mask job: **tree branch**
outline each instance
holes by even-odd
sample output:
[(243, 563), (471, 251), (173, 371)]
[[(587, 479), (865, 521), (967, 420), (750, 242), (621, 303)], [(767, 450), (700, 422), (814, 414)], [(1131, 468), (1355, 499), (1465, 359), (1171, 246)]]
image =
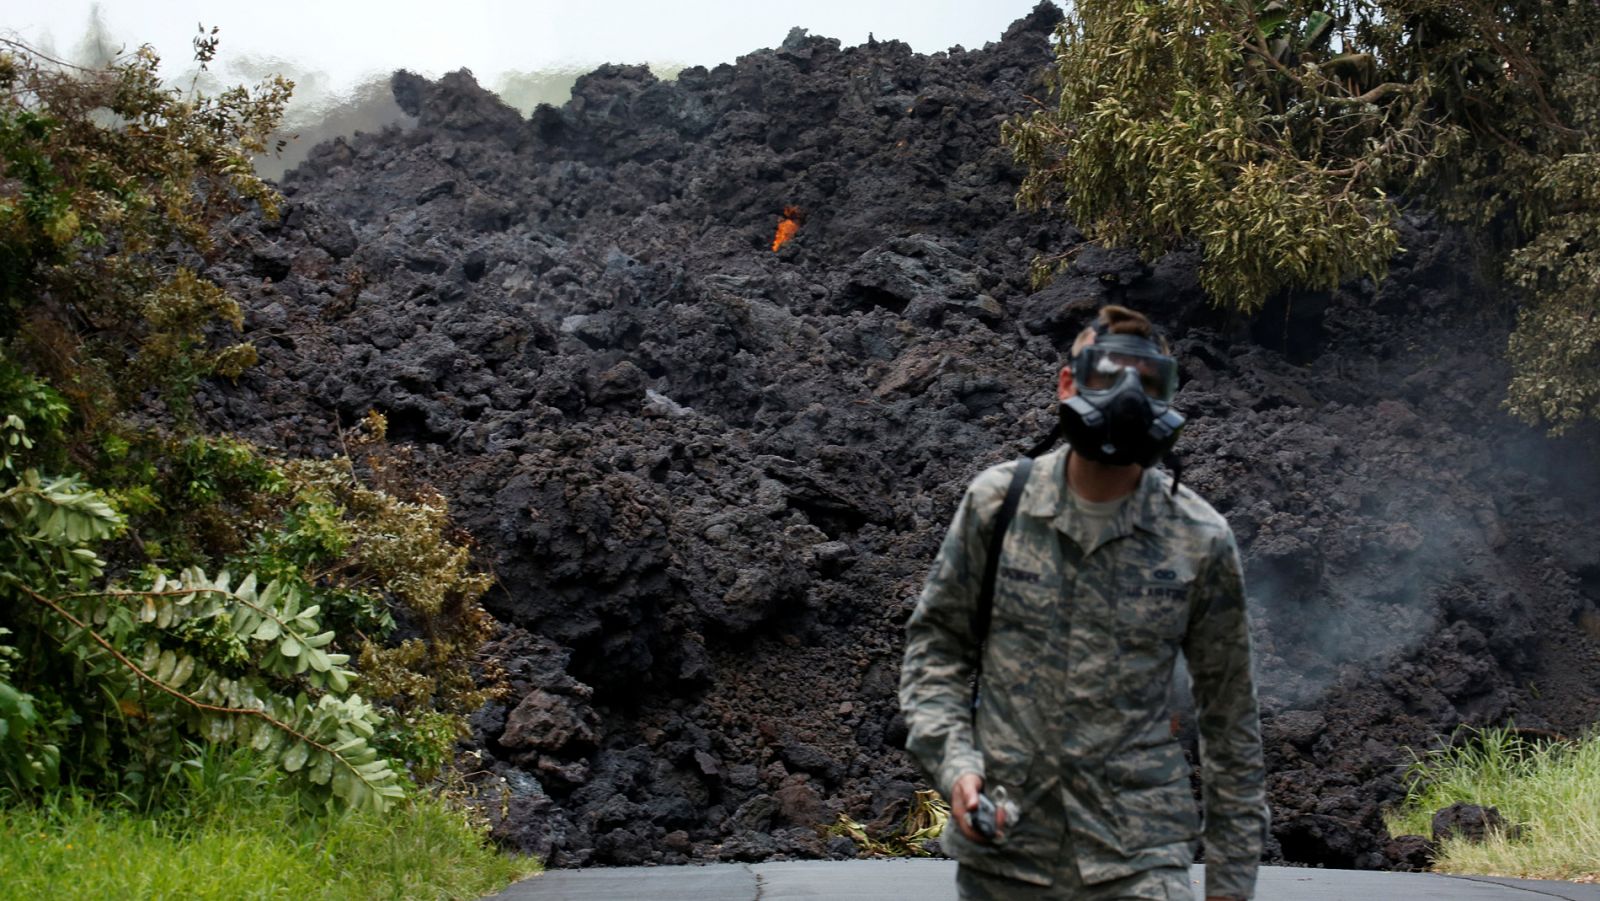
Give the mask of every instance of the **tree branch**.
[[(0, 574), (34, 601), (48, 608), (80, 630), (144, 683), (195, 709), (218, 714), (253, 717), (260, 720), (316, 750), (325, 752), (353, 775), (359, 781), (378, 792), (378, 786), (343, 755), (331, 747), (303, 733), (264, 710), (252, 708), (230, 707), (205, 703), (169, 685), (145, 671), (86, 623), (62, 607), (56, 600), (35, 591), (10, 574)], [(153, 593), (167, 595), (173, 594), (182, 595), (218, 589), (191, 589), (186, 591), (177, 591)], [(93, 597), (103, 593), (79, 593), (62, 597)], [(153, 594), (136, 592), (111, 592), (119, 594)]]
[[(334, 754), (331, 748), (300, 732), (293, 727), (263, 710), (252, 708), (227, 707), (205, 703), (171, 686), (149, 674), (116, 648), (89, 625), (72, 614), (54, 600), (33, 590), (11, 577), (12, 584), (40, 604), (48, 608), (83, 631), (97, 644), (140, 679), (162, 692), (196, 709), (220, 714), (256, 717), (289, 735), (319, 750), (327, 751), (342, 762), (340, 755)], [(63, 597), (77, 597), (94, 596), (89, 594), (76, 594)]]

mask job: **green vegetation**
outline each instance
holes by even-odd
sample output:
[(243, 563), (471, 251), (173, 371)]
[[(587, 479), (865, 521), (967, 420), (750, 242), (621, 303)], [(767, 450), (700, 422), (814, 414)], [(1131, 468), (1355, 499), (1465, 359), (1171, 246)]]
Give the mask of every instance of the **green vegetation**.
[(248, 757), (202, 759), (184, 768), (175, 808), (155, 817), (108, 807), (77, 793), (53, 793), (42, 806), (0, 808), (0, 899), (45, 898), (382, 899), (478, 898), (532, 872), (537, 866), (484, 847), (480, 834), (458, 811), (435, 799), (405, 801), (383, 815), (368, 810), (335, 818), (304, 816), (293, 796), (275, 790), (271, 774), (253, 770)]
[(1470, 742), (1419, 758), (1409, 771), (1409, 792), (1403, 807), (1388, 818), (1390, 833), (1431, 835), (1431, 816), (1456, 801), (1496, 807), (1509, 823), (1522, 826), (1522, 834), (1515, 839), (1495, 833), (1480, 844), (1452, 838), (1441, 846), (1434, 869), (1443, 872), (1594, 881), (1600, 876), (1600, 733), (1575, 742), (1533, 742), (1508, 729), (1488, 729), (1474, 736)]
[[(1149, 258), (1192, 241), (1202, 248), (1201, 284), (1215, 303), (1248, 312), (1287, 288), (1328, 289), (1357, 274), (1381, 279), (1400, 244), (1396, 223), (1402, 197), (1430, 205), (1483, 236), (1508, 281), (1527, 294), (1508, 350), (1515, 371), (1507, 405), (1517, 416), (1558, 430), (1600, 412), (1600, 192), (1592, 175), (1600, 164), (1600, 7), (1575, 0), (1513, 0), (1498, 4), (1451, 0), (1112, 0), (1078, 6), (1057, 30), (1057, 61), (1049, 73), (1056, 104), (1005, 124), (1002, 138), (1029, 171), (1017, 196), (1025, 208), (1058, 208), (1098, 241), (1134, 247)], [(1045, 281), (1073, 260), (1071, 253), (1036, 260), (1035, 280)]]
[[(230, 217), (253, 210), (275, 217), (278, 198), (249, 166), (275, 127), (291, 86), (281, 79), (213, 94), (163, 87), (149, 47), (97, 69), (75, 68), (3, 40), (0, 47), (0, 361), (0, 791), (8, 850), (0, 886), (57, 885), (45, 894), (163, 894), (162, 881), (183, 895), (278, 895), (282, 879), (361, 897), (481, 894), (517, 866), (485, 863), (478, 833), (420, 790), (447, 770), (468, 713), (498, 691), (495, 673), (473, 662), (493, 623), (478, 603), (491, 578), (473, 569), (468, 539), (451, 528), (446, 501), (409, 474), (376, 412), (344, 437), (347, 455), (325, 460), (291, 459), (198, 425), (190, 398), (206, 380), (236, 377), (256, 360), (254, 348), (238, 339), (240, 306), (207, 275)], [(216, 34), (202, 32), (194, 46), (202, 67), (216, 54)], [(451, 869), (479, 870), (486, 877), (465, 881)], [(226, 775), (232, 800), (215, 802)]]
[[(206, 434), (192, 422), (189, 398), (202, 379), (235, 375), (255, 360), (252, 346), (230, 339), (241, 323), (238, 304), (202, 273), (224, 219), (254, 205), (274, 216), (277, 198), (249, 167), (277, 122), (290, 87), (281, 80), (211, 96), (162, 88), (148, 47), (99, 71), (68, 68), (12, 43), (0, 58), (0, 79), (10, 90), (0, 112), (0, 301), (8, 314), (0, 335), (0, 624), (9, 653), (0, 676), (0, 756), (8, 789), (23, 796), (64, 782), (156, 803), (163, 778), (198, 743), (245, 745), (278, 762), (306, 794), (338, 807), (382, 806), (403, 794), (404, 773), (428, 780), (446, 760), (468, 712), (487, 697), (469, 663), (491, 624), (477, 603), (489, 578), (470, 571), (470, 548), (452, 538), (444, 498), (411, 484), (382, 445), (384, 420), (375, 414), (347, 443), (365, 459), (281, 460), (231, 436)], [(383, 645), (399, 617), (424, 637), (395, 647)], [(202, 33), (195, 46), (202, 65), (215, 53), (215, 36)]]

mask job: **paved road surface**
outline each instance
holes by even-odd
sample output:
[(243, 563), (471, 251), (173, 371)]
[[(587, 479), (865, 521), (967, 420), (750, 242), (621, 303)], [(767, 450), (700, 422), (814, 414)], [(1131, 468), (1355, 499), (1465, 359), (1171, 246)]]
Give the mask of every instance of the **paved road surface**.
[[(646, 868), (556, 870), (513, 885), (490, 901), (794, 901), (798, 899), (830, 899), (834, 901), (956, 901), (953, 861), (876, 861), (815, 861)], [(1259, 878), (1257, 896), (1260, 901), (1356, 901), (1552, 901), (1600, 901), (1600, 885), (1384, 872), (1264, 867)], [(1203, 866), (1190, 871), (1198, 899), (1203, 886)]]

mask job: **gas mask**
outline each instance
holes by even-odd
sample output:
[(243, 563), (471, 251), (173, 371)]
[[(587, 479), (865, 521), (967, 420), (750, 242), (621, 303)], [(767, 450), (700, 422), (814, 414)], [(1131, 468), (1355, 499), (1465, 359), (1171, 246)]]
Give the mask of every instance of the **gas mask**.
[(1094, 342), (1083, 348), (1073, 360), (1072, 370), (1077, 393), (1060, 404), (1061, 427), (1073, 451), (1092, 461), (1113, 465), (1137, 464), (1147, 468), (1153, 466), (1174, 446), (1186, 418), (1169, 406), (1177, 388), (1177, 363), (1151, 340), (1139, 336), (1098, 333)]

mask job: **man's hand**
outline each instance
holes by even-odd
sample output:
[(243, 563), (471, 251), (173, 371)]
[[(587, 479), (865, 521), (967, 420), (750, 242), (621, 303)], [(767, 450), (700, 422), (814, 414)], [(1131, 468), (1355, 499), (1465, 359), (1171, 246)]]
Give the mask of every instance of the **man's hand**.
[[(972, 812), (978, 808), (978, 799), (984, 784), (983, 778), (977, 774), (968, 772), (958, 777), (952, 787), (951, 812), (962, 835), (972, 842), (979, 844), (988, 844), (989, 840), (984, 837), (972, 827), (970, 819)], [(996, 835), (1003, 835), (1008, 825), (1003, 810), (996, 810)]]
[(972, 827), (969, 816), (978, 807), (978, 797), (983, 787), (983, 778), (975, 773), (965, 773), (956, 779), (952, 787), (951, 812), (962, 835), (974, 843), (987, 844), (987, 840)]

